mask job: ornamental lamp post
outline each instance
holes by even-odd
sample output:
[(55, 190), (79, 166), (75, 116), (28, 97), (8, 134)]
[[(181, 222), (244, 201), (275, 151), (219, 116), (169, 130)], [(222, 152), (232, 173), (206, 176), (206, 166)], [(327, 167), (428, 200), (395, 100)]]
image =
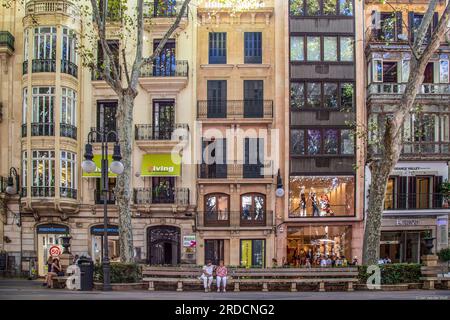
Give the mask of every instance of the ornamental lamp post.
[[(102, 157), (101, 160), (101, 184), (103, 196), (104, 217), (103, 250), (102, 266), (103, 270), (103, 291), (111, 291), (110, 276), (110, 265), (108, 247), (108, 215), (107, 211), (108, 189), (108, 167), (111, 171), (111, 172), (118, 175), (123, 173), (124, 169), (123, 163), (121, 161), (120, 145), (119, 144), (117, 131), (107, 131), (102, 129), (100, 130), (93, 130), (89, 132), (87, 141), (85, 148), (84, 160), (81, 165), (83, 170), (88, 173), (93, 173), (96, 169), (96, 165), (93, 159), (92, 142), (101, 142)], [(108, 142), (114, 142), (114, 147), (111, 165), (108, 164)], [(93, 134), (97, 134), (97, 139), (93, 140)], [(114, 140), (108, 138), (114, 136)]]

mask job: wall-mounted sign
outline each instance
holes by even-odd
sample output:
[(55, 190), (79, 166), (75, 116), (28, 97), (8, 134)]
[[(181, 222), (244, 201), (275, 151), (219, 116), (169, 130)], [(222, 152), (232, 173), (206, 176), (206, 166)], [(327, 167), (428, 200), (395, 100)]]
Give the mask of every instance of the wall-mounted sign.
[(55, 224), (44, 224), (36, 227), (36, 230), (38, 234), (68, 234), (69, 232), (69, 227), (63, 225)]
[(181, 162), (181, 156), (174, 154), (147, 154), (143, 156), (141, 168), (141, 177), (152, 177), (175, 176), (180, 176)]
[[(83, 177), (96, 177), (100, 178), (101, 176), (101, 160), (102, 156), (100, 155), (94, 155), (93, 160), (93, 161), (96, 165), (96, 168), (94, 172), (90, 173), (85, 172), (82, 170), (83, 173), (82, 174)], [(117, 177), (117, 174), (112, 173), (108, 167), (108, 177)], [(108, 164), (112, 164), (110, 163), (113, 161), (112, 156), (113, 155), (108, 155)]]
[(183, 236), (183, 246), (186, 247), (195, 247), (196, 245), (196, 236), (194, 235), (185, 235), (187, 236)]
[[(104, 226), (102, 225), (96, 225), (91, 227), (91, 234), (94, 235), (103, 235), (104, 233)], [(108, 235), (119, 235), (119, 231), (118, 226), (112, 225), (108, 225), (107, 230)]]
[(414, 226), (419, 225), (419, 220), (417, 219), (397, 219), (396, 221), (396, 225), (401, 226)]
[(62, 251), (60, 247), (61, 246), (56, 245), (49, 247), (49, 255), (52, 257), (57, 257), (61, 255)]

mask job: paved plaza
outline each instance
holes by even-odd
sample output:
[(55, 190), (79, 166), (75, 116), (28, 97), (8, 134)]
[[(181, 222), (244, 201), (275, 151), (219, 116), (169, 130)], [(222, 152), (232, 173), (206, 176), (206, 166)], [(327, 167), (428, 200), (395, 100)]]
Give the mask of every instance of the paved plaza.
[(93, 291), (89, 292), (71, 291), (64, 289), (48, 289), (42, 286), (42, 280), (0, 279), (0, 300), (111, 300), (211, 300), (215, 299), (228, 300), (264, 300), (268, 299), (283, 300), (450, 300), (450, 290), (413, 290), (392, 292), (386, 291), (381, 292), (365, 291), (343, 292), (282, 292), (274, 291), (270, 292), (250, 291), (219, 293), (214, 292), (210, 293), (205, 293), (201, 291), (188, 291), (184, 292), (168, 291), (157, 291), (151, 292), (143, 290), (139, 290), (119, 292), (111, 292)]

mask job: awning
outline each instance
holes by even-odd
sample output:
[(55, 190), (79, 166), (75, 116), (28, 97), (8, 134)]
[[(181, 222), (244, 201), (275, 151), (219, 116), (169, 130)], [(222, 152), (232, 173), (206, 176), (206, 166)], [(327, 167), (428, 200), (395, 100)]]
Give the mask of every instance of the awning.
[[(93, 161), (96, 165), (96, 170), (92, 173), (88, 173), (83, 171), (82, 174), (83, 177), (90, 177), (101, 178), (101, 160), (102, 156), (100, 155), (94, 155), (93, 160)], [(117, 174), (112, 173), (108, 167), (108, 177), (117, 177)], [(112, 157), (112, 155), (108, 155), (108, 164), (110, 165), (113, 160)]]
[(143, 156), (141, 168), (141, 177), (155, 177), (176, 176), (180, 176), (181, 168), (181, 156), (174, 154), (147, 154)]

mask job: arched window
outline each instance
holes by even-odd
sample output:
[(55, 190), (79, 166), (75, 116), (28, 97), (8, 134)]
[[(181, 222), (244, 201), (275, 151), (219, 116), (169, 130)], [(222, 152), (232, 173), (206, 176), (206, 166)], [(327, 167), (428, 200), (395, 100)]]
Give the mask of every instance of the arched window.
[(229, 225), (229, 195), (225, 194), (218, 193), (216, 194), (209, 194), (205, 196), (205, 211), (204, 215), (205, 219), (205, 225), (217, 225), (224, 226)]
[(256, 193), (251, 193), (247, 194), (241, 195), (241, 225), (265, 225), (266, 221), (266, 202), (265, 195)]

